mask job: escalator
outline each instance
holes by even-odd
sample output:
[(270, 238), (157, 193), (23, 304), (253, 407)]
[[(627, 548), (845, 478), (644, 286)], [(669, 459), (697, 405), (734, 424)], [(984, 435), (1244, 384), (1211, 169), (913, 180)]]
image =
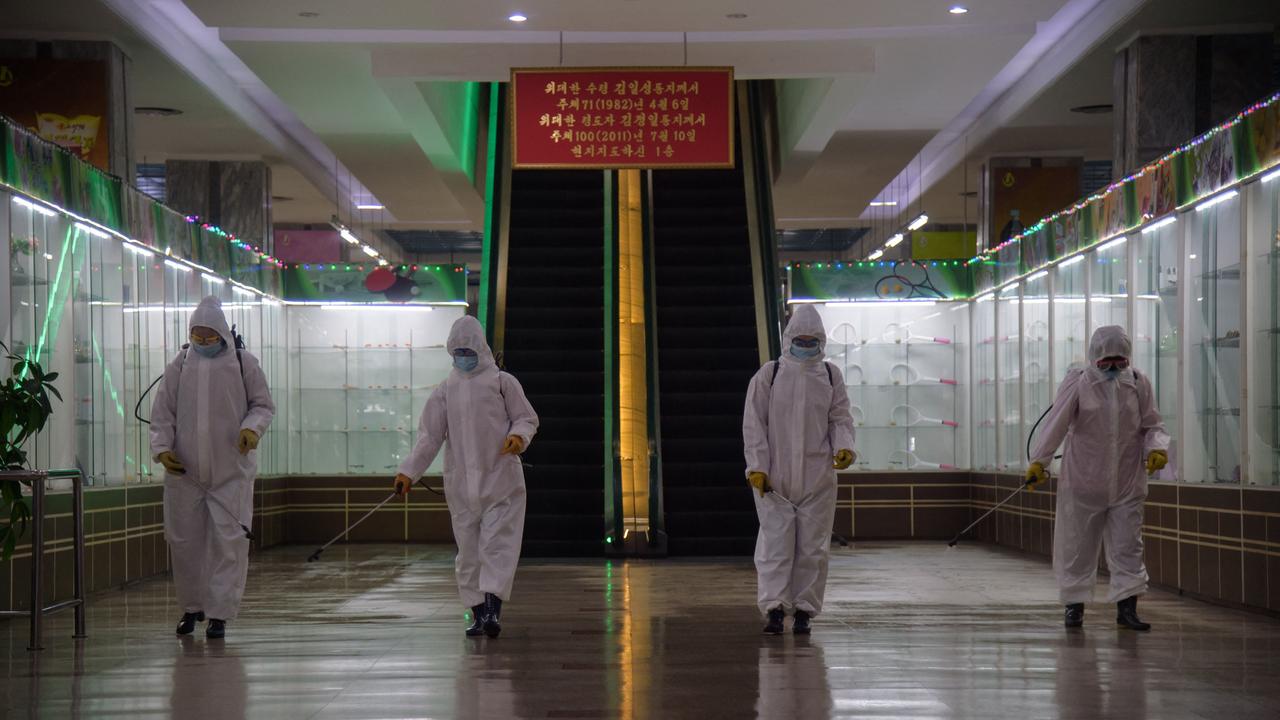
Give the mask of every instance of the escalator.
[(524, 457), (528, 501), (522, 554), (527, 557), (565, 557), (598, 555), (602, 553), (604, 493), (603, 439), (604, 415), (604, 185), (601, 171), (516, 171), (511, 174), (508, 254), (503, 351), (506, 368), (519, 379), (541, 420), (539, 434)]
[(653, 276), (656, 312), (663, 501), (668, 550), (670, 555), (743, 555), (752, 553), (759, 524), (745, 479), (741, 425), (747, 385), (760, 364), (746, 195), (741, 161), (736, 169), (654, 171), (652, 185)]

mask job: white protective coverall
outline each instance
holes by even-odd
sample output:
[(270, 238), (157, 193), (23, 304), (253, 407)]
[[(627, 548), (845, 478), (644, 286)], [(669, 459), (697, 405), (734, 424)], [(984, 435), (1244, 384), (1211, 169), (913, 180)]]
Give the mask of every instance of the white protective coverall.
[(1132, 358), (1130, 340), (1122, 327), (1110, 326), (1097, 328), (1090, 341), (1087, 368), (1068, 370), (1033, 448), (1032, 459), (1047, 468), (1057, 448), (1066, 440), (1057, 492), (1053, 563), (1063, 604), (1085, 603), (1092, 598), (1101, 543), (1105, 543), (1111, 585), (1107, 602), (1115, 602), (1146, 592), (1148, 585), (1141, 532), (1147, 487), (1146, 456), (1153, 450), (1168, 451), (1170, 439), (1162, 423), (1150, 379), (1130, 367), (1111, 380), (1095, 364), (1099, 359), (1116, 356)]
[(203, 326), (215, 330), (227, 345), (214, 358), (206, 358), (193, 349), (182, 350), (167, 366), (152, 408), (150, 431), (152, 456), (171, 450), (185, 466), (185, 475), (166, 473), (164, 499), (165, 535), (170, 546), (177, 599), (184, 612), (204, 612), (207, 617), (231, 621), (237, 616), (247, 574), (249, 541), (238, 523), (252, 527), (253, 485), (257, 470), (257, 451), (241, 455), (237, 446), (241, 429), (248, 429), (262, 437), (274, 417), (275, 407), (259, 360), (247, 351), (237, 352), (220, 300), (212, 295), (201, 301), (190, 317), (189, 327)]
[(466, 315), (453, 323), (447, 343), (449, 354), (462, 347), (478, 353), (477, 368), (467, 373), (455, 367), (429, 398), (422, 413), (417, 443), (398, 471), (416, 481), (426, 471), (444, 444), (445, 448), (444, 483), (458, 553), (454, 564), (461, 600), (467, 608), (483, 603), (486, 591), (508, 601), (520, 553), (526, 505), (526, 493), (520, 455), (500, 453), (508, 435), (520, 436), (527, 450), (540, 422), (517, 379), (497, 368), (479, 321)]
[[(758, 574), (758, 604), (762, 613), (775, 608), (802, 610), (815, 617), (822, 609), (828, 565), (828, 553), (834, 518), (837, 493), (833, 456), (837, 450), (854, 448), (854, 429), (846, 387), (840, 369), (824, 360), (826, 336), (820, 316), (811, 305), (799, 305), (784, 332), (782, 354), (775, 378), (775, 362), (766, 363), (751, 380), (746, 397), (743, 428), (747, 472), (766, 472), (772, 492), (762, 497), (752, 488), (760, 524), (754, 559)], [(793, 338), (810, 335), (819, 339), (819, 354), (804, 361), (789, 353)]]

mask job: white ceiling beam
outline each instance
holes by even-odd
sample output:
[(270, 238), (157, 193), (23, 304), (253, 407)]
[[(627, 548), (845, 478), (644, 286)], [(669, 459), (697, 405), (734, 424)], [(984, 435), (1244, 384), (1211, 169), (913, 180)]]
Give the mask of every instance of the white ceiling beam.
[[(151, 44), (202, 85), (229, 110), (273, 147), (285, 162), (296, 168), (315, 188), (328, 198), (337, 198), (343, 208), (357, 201), (377, 202), (377, 198), (342, 165), (334, 154), (221, 40), (216, 29), (207, 27), (179, 0), (102, 0), (105, 4)], [(399, 246), (369, 237), (366, 241), (392, 262), (402, 258)]]
[[(878, 196), (898, 200), (900, 209), (911, 207), (924, 194), (966, 160), (967, 149), (976, 147), (988, 140), (1136, 13), (1148, 0), (1070, 0), (1049, 20), (1041, 24), (1035, 35), (973, 101), (927, 143), (885, 187)], [(869, 207), (863, 214), (864, 219), (872, 216)]]

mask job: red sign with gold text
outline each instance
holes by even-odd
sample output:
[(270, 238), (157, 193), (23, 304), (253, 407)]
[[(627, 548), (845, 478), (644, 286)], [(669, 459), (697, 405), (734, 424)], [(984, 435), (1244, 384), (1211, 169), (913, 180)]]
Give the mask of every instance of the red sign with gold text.
[(511, 105), (514, 168), (733, 168), (733, 68), (560, 68), (554, 69), (513, 69)]

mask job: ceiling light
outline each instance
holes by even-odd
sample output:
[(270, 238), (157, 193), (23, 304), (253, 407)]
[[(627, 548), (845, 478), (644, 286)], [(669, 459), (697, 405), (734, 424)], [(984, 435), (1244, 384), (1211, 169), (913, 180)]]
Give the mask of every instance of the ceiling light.
[(895, 247), (903, 241), (904, 237), (903, 233), (896, 233), (895, 235), (891, 236), (888, 240), (885, 245), (886, 248), (890, 248)]
[(355, 206), (359, 210), (373, 211), (376, 210), (383, 210), (385, 205), (377, 204), (359, 204)]
[(955, 5), (949, 9), (949, 13), (955, 15), (961, 15), (966, 14), (969, 12), (967, 8), (959, 5)]
[(868, 260), (874, 261), (878, 259), (884, 255), (884, 249), (878, 249), (872, 253), (868, 256)]
[(298, 13), (298, 17), (309, 18), (315, 18), (320, 16), (320, 13), (311, 11), (304, 11)]
[(174, 116), (183, 114), (183, 111), (175, 108), (155, 106), (140, 106), (135, 108), (135, 114), (143, 115), (162, 116)]
[(172, 269), (187, 273), (191, 272), (192, 268), (172, 260), (167, 259), (164, 260), (164, 264)]
[(929, 220), (929, 215), (922, 213), (908, 225), (908, 230), (913, 231), (918, 230), (927, 224)]
[(344, 228), (339, 231), (340, 236), (350, 244), (357, 245), (361, 243), (350, 231)]
[(362, 252), (370, 257), (378, 257), (379, 254), (377, 250), (367, 245), (362, 245), (361, 248)]
[(509, 21), (517, 23), (521, 23), (526, 22), (528, 18), (523, 14), (519, 13), (515, 13), (507, 17)]
[(732, 19), (736, 20), (741, 19), (745, 19), (749, 16), (745, 13), (729, 13), (724, 16), (728, 19)]
[(1280, 176), (1280, 168), (1265, 175), (1261, 178), (1261, 182), (1268, 183)]
[(869, 207), (896, 207), (898, 203), (895, 201), (873, 201), (869, 203)]

